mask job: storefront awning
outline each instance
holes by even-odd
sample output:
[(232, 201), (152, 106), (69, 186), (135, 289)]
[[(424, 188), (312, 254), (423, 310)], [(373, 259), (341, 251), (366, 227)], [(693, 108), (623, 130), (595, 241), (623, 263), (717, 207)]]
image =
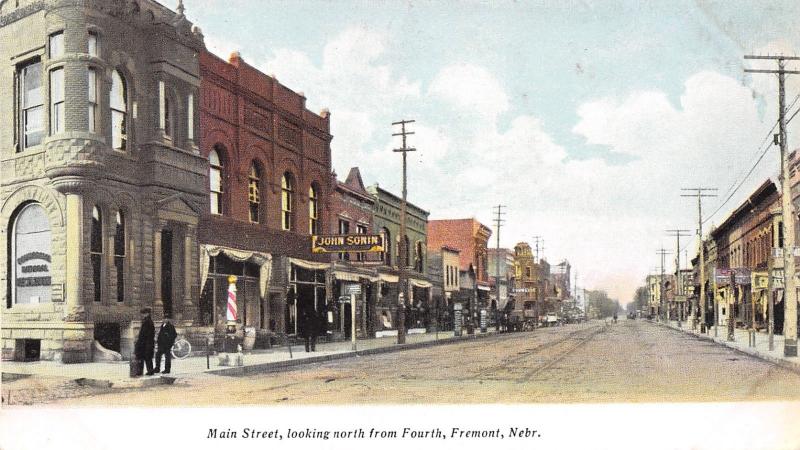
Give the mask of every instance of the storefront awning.
[(289, 263), (308, 270), (326, 270), (330, 267), (330, 263), (324, 263), (308, 261), (300, 259), (294, 258), (288, 258)]
[(363, 280), (367, 280), (371, 282), (376, 282), (380, 280), (378, 276), (369, 274), (365, 274), (357, 272), (353, 272), (342, 270), (332, 270), (332, 275), (336, 280), (345, 281), (355, 282), (359, 282)]
[(272, 254), (243, 250), (220, 246), (210, 245), (200, 245), (201, 292), (207, 280), (210, 258), (223, 254), (232, 260), (238, 262), (242, 262), (250, 260), (254, 263), (260, 266), (259, 277), (259, 288), (261, 297), (266, 296), (267, 290), (270, 282), (272, 263)]
[(399, 281), (399, 276), (381, 273), (379, 273), (379, 277), (380, 281), (386, 282), (389, 283), (398, 283)]
[(428, 288), (433, 287), (431, 283), (427, 281), (410, 278), (409, 281), (410, 285), (415, 287), (422, 288)]

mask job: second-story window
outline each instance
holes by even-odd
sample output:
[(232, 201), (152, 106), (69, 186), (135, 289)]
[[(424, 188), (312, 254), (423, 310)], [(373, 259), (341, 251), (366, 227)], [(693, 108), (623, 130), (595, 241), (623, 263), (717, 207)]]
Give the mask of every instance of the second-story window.
[(65, 110), (64, 103), (65, 99), (64, 78), (64, 68), (58, 68), (50, 71), (50, 135), (64, 132)]
[(88, 91), (87, 95), (88, 99), (88, 131), (91, 133), (96, 133), (97, 129), (96, 128), (98, 107), (97, 82), (97, 69), (90, 67), (88, 70)]
[(55, 59), (61, 57), (64, 53), (64, 36), (63, 32), (58, 32), (50, 35), (49, 40), (49, 59)]
[(99, 51), (98, 36), (96, 32), (90, 31), (88, 34), (88, 54), (93, 57), (99, 57)]
[(309, 233), (314, 235), (319, 233), (319, 225), (318, 190), (315, 184), (312, 184), (309, 189)]
[[(350, 229), (350, 225), (349, 221), (343, 219), (339, 219), (339, 235), (345, 235), (349, 234)], [(348, 252), (343, 252), (338, 254), (339, 260), (350, 260), (350, 256)]]
[(281, 200), (282, 214), (282, 229), (288, 231), (293, 229), (294, 223), (293, 217), (294, 189), (294, 180), (292, 174), (287, 172), (283, 175), (281, 183), (282, 196)]
[(256, 165), (252, 163), (249, 174), (248, 191), (249, 215), (250, 222), (255, 223), (260, 223), (260, 174)]
[(209, 155), (210, 171), (209, 175), (210, 191), (210, 210), (211, 214), (223, 214), (223, 166), (222, 161), (216, 149), (211, 151)]
[(128, 98), (127, 85), (125, 79), (120, 72), (115, 70), (112, 75), (112, 86), (110, 94), (110, 102), (112, 125), (112, 145), (114, 149), (124, 151), (127, 149), (127, 102)]
[(22, 150), (40, 144), (45, 133), (44, 120), (44, 97), (42, 91), (42, 65), (40, 61), (36, 60), (18, 68), (19, 91), (20, 107), (20, 150)]
[[(367, 234), (368, 231), (367, 226), (359, 224), (356, 226), (356, 230), (357, 234)], [(364, 261), (365, 259), (365, 253), (363, 252), (357, 252), (356, 255), (356, 260), (359, 261)]]

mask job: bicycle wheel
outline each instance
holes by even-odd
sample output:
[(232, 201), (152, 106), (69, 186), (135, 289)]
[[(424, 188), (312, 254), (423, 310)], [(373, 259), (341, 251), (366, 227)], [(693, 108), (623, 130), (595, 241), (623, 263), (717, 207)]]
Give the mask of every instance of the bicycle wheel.
[(184, 359), (190, 355), (191, 351), (191, 346), (189, 342), (183, 338), (179, 338), (174, 344), (171, 349), (171, 353), (174, 358), (179, 359)]

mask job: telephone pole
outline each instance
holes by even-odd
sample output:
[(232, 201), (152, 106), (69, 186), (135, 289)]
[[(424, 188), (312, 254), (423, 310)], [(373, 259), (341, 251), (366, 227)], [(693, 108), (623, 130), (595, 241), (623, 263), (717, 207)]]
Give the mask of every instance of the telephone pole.
[(655, 252), (661, 256), (660, 275), (659, 298), (659, 303), (664, 313), (664, 322), (668, 323), (669, 318), (668, 309), (666, 306), (665, 296), (665, 283), (664, 279), (665, 273), (665, 256), (671, 253), (662, 247), (662, 248)]
[(795, 284), (795, 231), (794, 216), (795, 212), (792, 201), (791, 188), (791, 181), (789, 175), (789, 161), (787, 151), (787, 144), (785, 96), (785, 75), (790, 74), (800, 74), (800, 71), (785, 70), (786, 61), (795, 61), (800, 60), (798, 56), (745, 55), (743, 59), (754, 60), (767, 60), (776, 61), (778, 65), (778, 70), (765, 70), (745, 69), (746, 73), (778, 74), (779, 100), (779, 129), (778, 142), (780, 146), (781, 172), (781, 197), (784, 237), (785, 242), (783, 254), (784, 270), (784, 356), (794, 357), (798, 355), (797, 346), (797, 294)]
[(397, 344), (405, 344), (405, 312), (408, 293), (408, 286), (406, 261), (408, 249), (405, 241), (406, 230), (407, 190), (407, 153), (415, 151), (417, 149), (407, 147), (407, 136), (415, 133), (407, 130), (406, 125), (416, 122), (413, 120), (402, 120), (397, 122), (393, 122), (392, 126), (400, 125), (402, 130), (398, 133), (393, 133), (392, 136), (402, 136), (402, 147), (392, 151), (402, 153), (402, 196), (400, 222), (399, 250), (398, 254), (400, 259), (399, 268), (399, 281), (400, 289), (399, 298), (398, 327)]
[[(494, 220), (496, 228), (496, 276), (495, 280), (496, 288), (496, 304), (499, 308), (500, 302), (500, 261), (501, 257), (500, 250), (500, 230), (505, 220), (501, 217), (506, 214), (501, 210), (507, 206), (499, 204), (494, 207), (496, 216)], [(497, 329), (499, 332), (498, 314), (498, 310), (495, 308), (495, 320)]]
[[(683, 294), (681, 275), (680, 258), (680, 238), (690, 236), (690, 230), (673, 229), (665, 231), (672, 236), (676, 237), (676, 280), (675, 291), (678, 296)], [(681, 309), (684, 305), (678, 305), (676, 309), (677, 321), (678, 327), (681, 328)]]
[(540, 236), (536, 235), (538, 236), (533, 236), (533, 238), (535, 245), (535, 250), (536, 262), (539, 263), (540, 257), (540, 243), (542, 244), (541, 247), (542, 252), (544, 249), (544, 239)]
[[(682, 188), (681, 190), (689, 193), (681, 194), (682, 197), (696, 197), (698, 202), (698, 227), (697, 231), (698, 235), (699, 257), (700, 268), (699, 273), (700, 277), (699, 284), (700, 288), (698, 296), (694, 300), (694, 304), (692, 318), (692, 329), (697, 329), (697, 322), (698, 304), (699, 302), (700, 323), (704, 324), (706, 320), (706, 305), (705, 280), (705, 257), (702, 228), (703, 223), (702, 214), (702, 198), (714, 197), (718, 194), (709, 193), (719, 189), (714, 188), (698, 187), (696, 188)], [(715, 314), (715, 323), (717, 318)]]

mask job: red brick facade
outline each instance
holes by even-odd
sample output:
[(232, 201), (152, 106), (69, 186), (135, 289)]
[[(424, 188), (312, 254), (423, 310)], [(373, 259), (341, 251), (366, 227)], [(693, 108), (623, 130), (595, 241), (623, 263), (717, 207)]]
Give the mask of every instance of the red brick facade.
[(476, 273), (477, 281), (487, 283), (489, 279), (487, 271), (488, 257), (488, 240), (491, 235), (491, 230), (473, 218), (466, 219), (440, 220), (430, 220), (427, 225), (428, 251), (435, 251), (445, 246), (451, 247), (459, 250), (460, 271), (466, 271), (472, 265)]
[[(201, 243), (235, 244), (245, 230), (250, 232), (240, 247), (265, 252), (316, 259), (311, 254), (300, 250), (308, 247), (310, 228), (310, 186), (317, 188), (318, 232), (323, 233), (329, 211), (329, 199), (332, 192), (330, 116), (326, 111), (319, 115), (306, 110), (304, 97), (250, 66), (235, 54), (226, 62), (210, 53), (204, 51), (200, 56), (201, 87), (200, 106), (201, 152), (206, 159), (213, 150), (219, 154), (222, 170), (221, 214), (209, 214), (201, 227)], [(283, 230), (282, 179), (288, 172), (293, 180), (292, 225), (289, 231)], [(250, 184), (252, 166), (257, 168), (259, 197), (257, 223), (251, 219)], [(237, 236), (228, 236), (231, 221), (239, 222)], [(265, 238), (259, 239), (260, 231)]]

